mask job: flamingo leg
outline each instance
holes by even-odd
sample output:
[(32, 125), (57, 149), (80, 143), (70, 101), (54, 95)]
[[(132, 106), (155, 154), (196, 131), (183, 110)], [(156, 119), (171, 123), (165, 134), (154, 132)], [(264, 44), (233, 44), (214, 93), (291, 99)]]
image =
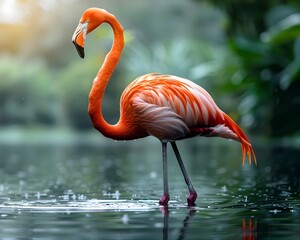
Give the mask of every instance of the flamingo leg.
[(177, 159), (179, 165), (181, 170), (184, 177), (185, 182), (189, 190), (189, 194), (190, 193), (187, 199), (187, 200), (189, 206), (193, 206), (195, 205), (195, 201), (197, 197), (197, 194), (194, 188), (190, 178), (187, 172), (181, 157), (179, 151), (175, 142), (171, 142), (172, 147)]
[(163, 169), (163, 184), (164, 192), (162, 198), (160, 199), (159, 204), (164, 206), (168, 205), (168, 202), (170, 198), (169, 196), (168, 179), (167, 161), (167, 142), (162, 142), (162, 151)]

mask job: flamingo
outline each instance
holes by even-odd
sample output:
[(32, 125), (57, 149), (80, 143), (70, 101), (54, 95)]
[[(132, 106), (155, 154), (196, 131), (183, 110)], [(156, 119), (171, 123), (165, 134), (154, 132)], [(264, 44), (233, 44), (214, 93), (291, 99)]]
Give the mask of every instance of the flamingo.
[(170, 143), (175, 154), (189, 192), (187, 199), (187, 204), (191, 206), (195, 205), (197, 193), (187, 172), (175, 141), (198, 136), (213, 137), (220, 137), (234, 140), (241, 143), (242, 155), (242, 161), (243, 165), (247, 154), (250, 165), (253, 158), (256, 164), (256, 157), (253, 149), (248, 139), (239, 126), (225, 113), (218, 107), (208, 92), (198, 85), (191, 81), (180, 77), (155, 73), (146, 74), (137, 78), (126, 87), (122, 94), (120, 101), (120, 117), (118, 122), (114, 126), (106, 122), (101, 111), (104, 92), (112, 74), (118, 63), (124, 46), (124, 33), (123, 28), (115, 16), (103, 9), (97, 8), (89, 8), (83, 13), (78, 25), (72, 37), (72, 41), (75, 46), (80, 57), (84, 58), (84, 47), (87, 34), (91, 32), (103, 23), (108, 23), (112, 28), (114, 35), (114, 39), (111, 49), (107, 54), (93, 82), (89, 95), (88, 112), (95, 130), (96, 129), (106, 137), (116, 140), (132, 140), (142, 138), (149, 136), (153, 136), (160, 140), (162, 147), (163, 185), (163, 195), (158, 203), (163, 206), (167, 206), (170, 198), (168, 185), (167, 154), (167, 144)]

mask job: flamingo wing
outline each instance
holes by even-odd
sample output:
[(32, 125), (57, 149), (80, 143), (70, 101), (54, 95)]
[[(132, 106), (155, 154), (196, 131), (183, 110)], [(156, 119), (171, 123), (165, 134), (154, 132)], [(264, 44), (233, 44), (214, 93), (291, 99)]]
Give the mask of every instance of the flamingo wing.
[(146, 130), (149, 135), (152, 135), (162, 140), (174, 140), (192, 136), (195, 131), (200, 128), (215, 126), (218, 119), (222, 118), (222, 112), (217, 106), (209, 94), (202, 88), (189, 80), (169, 75), (147, 74), (138, 78), (127, 87), (124, 91), (121, 102), (128, 105), (120, 108), (124, 109), (131, 108), (131, 113), (133, 116), (134, 122)]

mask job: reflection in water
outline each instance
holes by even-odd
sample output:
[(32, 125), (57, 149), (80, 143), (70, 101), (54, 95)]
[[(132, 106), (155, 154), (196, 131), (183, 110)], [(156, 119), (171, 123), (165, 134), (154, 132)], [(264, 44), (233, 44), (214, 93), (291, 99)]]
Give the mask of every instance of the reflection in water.
[[(242, 240), (257, 240), (257, 220), (255, 219), (242, 219), (241, 229), (242, 231)], [(197, 208), (193, 207), (188, 207), (188, 209), (187, 213), (180, 226), (180, 229), (177, 236), (176, 237), (177, 240), (182, 240), (189, 236), (189, 234), (188, 227), (191, 222), (197, 211)], [(160, 210), (163, 214), (163, 228), (162, 232), (163, 236), (162, 240), (169, 240), (169, 222), (170, 212), (168, 207), (166, 206), (165, 206), (160, 208)], [(219, 224), (216, 221), (215, 224)], [(173, 235), (171, 239), (173, 239)]]
[(249, 219), (247, 222), (244, 218), (242, 221), (243, 238), (241, 239), (246, 240), (256, 240), (257, 238), (257, 222), (255, 218), (253, 222), (252, 219)]
[(168, 236), (169, 222), (169, 211), (168, 206), (162, 206), (160, 209), (163, 214), (164, 218), (163, 216), (163, 240), (168, 240)]
[[(181, 229), (180, 227), (179, 235), (177, 239), (180, 240), (181, 240), (185, 239), (186, 231), (188, 227), (189, 223), (196, 212), (196, 209), (192, 207), (188, 207), (188, 212), (184, 220), (183, 221)], [(169, 210), (168, 206), (164, 206), (160, 208), (160, 209), (163, 214), (163, 240), (168, 240), (169, 222)]]
[(195, 215), (196, 211), (195, 209), (191, 208), (189, 208), (188, 213), (184, 220), (183, 221), (183, 226), (180, 230), (180, 233), (178, 239), (180, 240), (185, 238), (186, 231), (189, 223), (194, 215)]

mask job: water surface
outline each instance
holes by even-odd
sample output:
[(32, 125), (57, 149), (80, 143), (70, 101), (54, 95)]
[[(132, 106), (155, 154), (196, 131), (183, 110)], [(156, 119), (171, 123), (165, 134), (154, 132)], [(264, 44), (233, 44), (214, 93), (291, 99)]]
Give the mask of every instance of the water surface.
[(300, 235), (300, 195), (299, 190), (300, 174), (299, 149), (276, 146), (260, 145), (255, 146), (258, 162), (258, 166), (246, 164), (242, 168), (239, 144), (222, 140), (192, 139), (178, 145), (199, 196), (195, 207), (188, 208), (186, 202), (187, 189), (185, 185), (173, 153), (169, 150), (169, 183), (171, 199), (168, 209), (157, 205), (162, 193), (161, 147), (159, 142), (150, 139), (124, 143), (109, 141), (102, 143), (81, 141), (69, 143), (58, 142), (5, 144), (0, 144), (0, 239), (298, 239)]

